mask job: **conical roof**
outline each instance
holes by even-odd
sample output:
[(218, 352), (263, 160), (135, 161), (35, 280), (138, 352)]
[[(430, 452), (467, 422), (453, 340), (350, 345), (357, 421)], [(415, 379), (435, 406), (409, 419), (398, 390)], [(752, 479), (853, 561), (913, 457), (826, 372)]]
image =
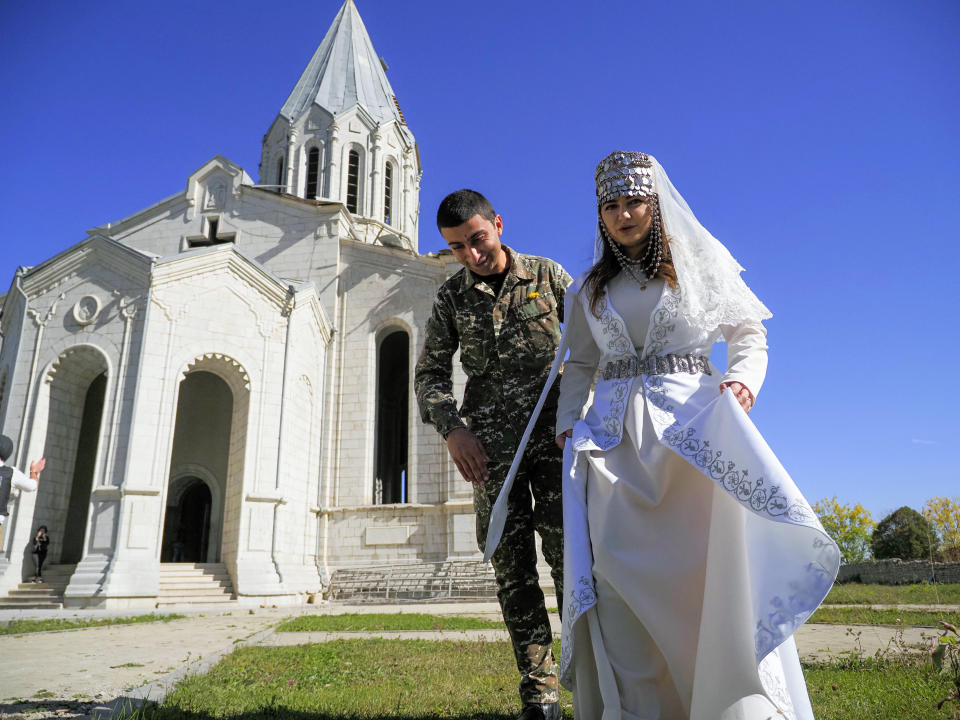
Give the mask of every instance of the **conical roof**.
[(390, 84), (353, 0), (346, 0), (301, 77), (279, 112), (290, 121), (295, 121), (315, 103), (336, 115), (359, 103), (377, 122), (403, 121)]

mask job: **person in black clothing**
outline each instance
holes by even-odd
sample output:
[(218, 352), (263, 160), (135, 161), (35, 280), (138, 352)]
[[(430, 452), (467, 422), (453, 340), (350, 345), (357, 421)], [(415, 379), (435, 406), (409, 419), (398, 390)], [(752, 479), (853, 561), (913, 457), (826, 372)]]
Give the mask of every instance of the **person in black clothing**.
[(47, 526), (41, 525), (38, 529), (33, 541), (32, 554), (34, 559), (36, 570), (36, 574), (34, 578), (34, 582), (43, 582), (42, 571), (42, 566), (47, 555), (49, 541), (49, 537), (47, 533)]

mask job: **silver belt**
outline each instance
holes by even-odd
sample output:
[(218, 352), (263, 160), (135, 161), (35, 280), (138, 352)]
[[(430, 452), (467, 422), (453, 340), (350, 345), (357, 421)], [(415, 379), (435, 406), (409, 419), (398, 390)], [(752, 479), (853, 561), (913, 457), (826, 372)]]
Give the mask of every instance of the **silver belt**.
[(659, 375), (672, 373), (685, 372), (693, 375), (702, 373), (712, 375), (708, 357), (689, 354), (685, 355), (676, 355), (671, 353), (664, 356), (649, 356), (641, 360), (636, 357), (624, 358), (608, 362), (604, 367), (602, 375), (604, 380), (634, 377), (641, 375)]

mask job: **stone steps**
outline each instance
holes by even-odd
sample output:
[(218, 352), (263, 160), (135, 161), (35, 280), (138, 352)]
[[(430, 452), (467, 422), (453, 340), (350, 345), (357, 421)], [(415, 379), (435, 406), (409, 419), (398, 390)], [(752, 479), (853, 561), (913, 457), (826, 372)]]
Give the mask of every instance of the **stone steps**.
[(231, 603), (234, 599), (233, 586), (224, 564), (198, 563), (163, 563), (160, 565), (159, 586), (156, 607), (165, 607)]
[(50, 565), (44, 571), (44, 583), (20, 583), (17, 588), (10, 590), (7, 596), (0, 599), (0, 609), (61, 609), (64, 591), (76, 567), (75, 565)]

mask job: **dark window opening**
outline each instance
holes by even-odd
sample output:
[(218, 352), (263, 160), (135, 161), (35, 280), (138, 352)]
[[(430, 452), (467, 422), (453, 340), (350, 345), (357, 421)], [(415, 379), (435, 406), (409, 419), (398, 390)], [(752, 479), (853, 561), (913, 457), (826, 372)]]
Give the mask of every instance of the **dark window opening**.
[(393, 205), (393, 165), (388, 162), (385, 167), (384, 184), (384, 222), (389, 225), (392, 225)]
[(346, 204), (348, 211), (355, 214), (358, 212), (359, 169), (359, 153), (355, 150), (351, 150), (348, 155), (348, 166), (347, 183)]
[(278, 187), (276, 189), (278, 193), (285, 191), (284, 166), (284, 159), (282, 156), (277, 159), (276, 170), (276, 178), (275, 183)]
[(201, 247), (206, 247), (219, 244), (231, 243), (235, 241), (236, 237), (236, 232), (230, 232), (222, 233), (219, 229), (219, 218), (215, 217), (206, 218), (207, 229), (205, 236), (188, 238), (188, 243), (190, 248)]
[(407, 502), (408, 492), (407, 462), (408, 458), (408, 435), (409, 335), (403, 331), (395, 331), (386, 336), (380, 344), (378, 356), (374, 502), (378, 504), (401, 503)]
[(315, 147), (310, 149), (308, 156), (306, 190), (306, 199), (314, 199), (317, 195), (319, 171), (319, 149)]

